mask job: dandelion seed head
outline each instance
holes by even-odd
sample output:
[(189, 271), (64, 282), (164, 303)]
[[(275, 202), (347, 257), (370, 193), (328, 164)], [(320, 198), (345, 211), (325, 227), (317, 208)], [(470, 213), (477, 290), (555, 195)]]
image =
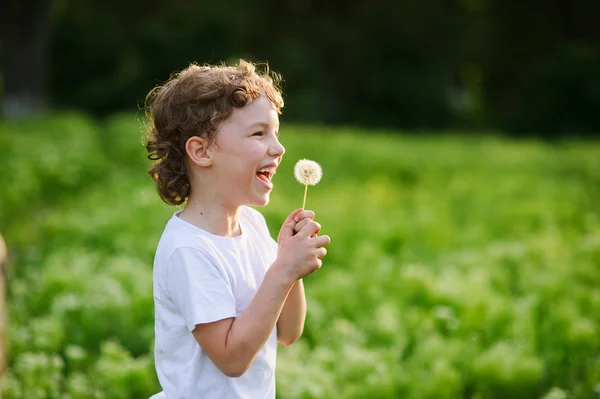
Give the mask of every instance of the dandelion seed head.
[(295, 177), (301, 184), (306, 185), (315, 185), (321, 180), (322, 174), (322, 170), (320, 165), (316, 162), (311, 160), (305, 159), (300, 159), (296, 164), (294, 168), (294, 173)]

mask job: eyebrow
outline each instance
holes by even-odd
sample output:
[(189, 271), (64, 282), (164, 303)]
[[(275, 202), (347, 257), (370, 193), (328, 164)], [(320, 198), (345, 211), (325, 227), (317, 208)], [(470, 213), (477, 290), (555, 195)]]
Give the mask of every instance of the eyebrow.
[[(250, 131), (251, 130), (257, 127), (260, 127), (267, 128), (271, 127), (271, 124), (267, 122), (255, 122), (249, 126)], [(279, 136), (279, 126), (278, 124), (275, 130), (276, 136)]]

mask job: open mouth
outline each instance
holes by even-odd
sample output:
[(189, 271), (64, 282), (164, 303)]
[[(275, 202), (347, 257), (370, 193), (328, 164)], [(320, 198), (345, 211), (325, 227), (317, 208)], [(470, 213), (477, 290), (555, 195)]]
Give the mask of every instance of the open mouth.
[(271, 180), (274, 175), (276, 171), (276, 166), (273, 164), (269, 164), (271, 165), (264, 166), (257, 170), (256, 174), (257, 178), (265, 184), (268, 188), (272, 188), (272, 185)]
[(273, 175), (270, 171), (258, 171), (257, 173), (257, 177), (261, 180), (267, 183), (270, 183)]

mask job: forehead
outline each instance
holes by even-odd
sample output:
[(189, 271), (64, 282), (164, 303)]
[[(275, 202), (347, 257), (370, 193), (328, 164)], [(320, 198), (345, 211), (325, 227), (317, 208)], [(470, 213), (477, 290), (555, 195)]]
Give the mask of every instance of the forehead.
[(277, 111), (275, 107), (266, 96), (262, 95), (260, 97), (243, 107), (234, 109), (234, 110), (230, 118), (230, 122), (235, 124), (248, 126), (258, 124), (273, 124), (278, 125), (279, 120)]

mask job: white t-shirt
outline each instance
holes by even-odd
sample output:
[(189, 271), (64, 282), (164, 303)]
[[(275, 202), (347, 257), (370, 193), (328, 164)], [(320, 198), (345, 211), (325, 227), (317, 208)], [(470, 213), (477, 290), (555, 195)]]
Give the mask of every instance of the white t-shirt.
[(276, 328), (245, 374), (237, 378), (229, 378), (221, 372), (203, 351), (191, 332), (197, 324), (208, 323), (240, 315), (247, 307), (255, 295), (267, 270), (276, 258), (277, 245), (270, 235), (264, 217), (257, 211), (249, 207), (242, 207), (239, 220), (242, 233), (239, 237), (228, 238), (214, 235), (181, 219), (177, 211), (168, 222), (158, 244), (154, 262), (153, 283), (155, 310), (155, 363), (159, 381), (168, 399), (219, 399), (228, 398), (275, 399), (275, 374), (277, 343)]

